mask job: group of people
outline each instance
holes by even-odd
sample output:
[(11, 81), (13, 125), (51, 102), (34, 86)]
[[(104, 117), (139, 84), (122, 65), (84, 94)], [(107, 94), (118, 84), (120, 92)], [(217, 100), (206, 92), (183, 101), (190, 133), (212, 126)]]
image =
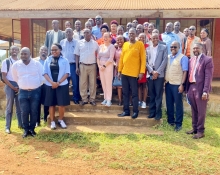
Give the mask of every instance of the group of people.
[(167, 114), (167, 121), (177, 131), (182, 130), (183, 114), (183, 106), (182, 95), (185, 91), (192, 110), (192, 125), (193, 129), (186, 134), (194, 134), (192, 138), (196, 139), (204, 137), (204, 124), (205, 120), (207, 103), (210, 91), (213, 71), (213, 62), (211, 56), (211, 40), (208, 38), (209, 32), (206, 28), (202, 29), (200, 34), (201, 38), (195, 37), (196, 29), (195, 25), (185, 29), (183, 34), (180, 30), (180, 22), (170, 23), (166, 24), (165, 32), (160, 34), (153, 23), (146, 22), (142, 25), (136, 20), (127, 24), (126, 29), (115, 20), (111, 21), (110, 26), (102, 21), (102, 17), (98, 15), (94, 20), (90, 18), (85, 24), (84, 30), (80, 20), (75, 21), (75, 30), (72, 29), (72, 24), (67, 20), (65, 24), (65, 31), (59, 30), (59, 21), (55, 20), (52, 21), (52, 30), (46, 32), (45, 45), (40, 48), (39, 57), (32, 59), (30, 49), (25, 47), (20, 50), (20, 59), (18, 59), (19, 48), (13, 45), (10, 49), (11, 57), (3, 61), (1, 70), (3, 79), (6, 85), (5, 90), (7, 102), (6, 113), (6, 133), (10, 133), (10, 129), (14, 99), (16, 104), (16, 112), (18, 120), (18, 126), (24, 129), (23, 138), (29, 135), (36, 136), (34, 129), (40, 122), (40, 114), (41, 104), (44, 105), (44, 120), (46, 121), (49, 113), (51, 121), (51, 129), (56, 129), (56, 124), (54, 119), (56, 106), (58, 106), (59, 115), (58, 124), (63, 128), (68, 128), (63, 120), (66, 106), (70, 105), (69, 94), (69, 82), (72, 82), (73, 95), (72, 99), (75, 104), (84, 105), (89, 103), (95, 107), (96, 101), (97, 77), (100, 77), (104, 98), (101, 104), (110, 107), (112, 103), (112, 96), (113, 80), (117, 79), (120, 85), (117, 85), (118, 99), (118, 105), (123, 105), (123, 112), (117, 115), (120, 117), (130, 116), (130, 107), (131, 103), (133, 107), (133, 112), (131, 116), (134, 119), (138, 117), (139, 107), (146, 108), (146, 101), (148, 94), (150, 98), (148, 118), (153, 118), (156, 120), (160, 120), (162, 116), (162, 99), (165, 86)]

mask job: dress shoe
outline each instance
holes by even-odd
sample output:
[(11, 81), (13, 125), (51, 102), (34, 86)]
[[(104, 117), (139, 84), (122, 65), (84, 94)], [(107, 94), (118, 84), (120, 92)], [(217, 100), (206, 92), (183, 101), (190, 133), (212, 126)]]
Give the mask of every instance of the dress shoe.
[(175, 125), (175, 123), (167, 123), (172, 127), (176, 126)]
[(92, 106), (96, 106), (96, 102), (95, 101), (91, 101), (90, 103)]
[(130, 103), (129, 106), (133, 106), (133, 103)]
[(11, 133), (10, 130), (10, 129), (5, 129), (5, 131), (8, 135), (9, 134)]
[(36, 132), (33, 130), (34, 131), (30, 130), (29, 133), (32, 137), (35, 137), (36, 136)]
[(23, 135), (21, 136), (24, 138), (28, 136), (28, 131), (24, 131)]
[(80, 105), (83, 106), (86, 104), (88, 104), (88, 102), (81, 102)]
[(75, 100), (73, 100), (74, 104), (79, 104), (79, 101)]
[(199, 133), (195, 134), (192, 138), (195, 139), (199, 139), (205, 137), (204, 133)]
[(132, 119), (136, 119), (138, 116), (138, 112), (134, 112), (132, 116), (131, 117)]
[(186, 134), (197, 134), (197, 131), (196, 131), (192, 129), (192, 130), (186, 132)]
[(154, 118), (156, 116), (152, 116), (151, 115), (147, 116), (147, 118)]
[(118, 114), (118, 117), (121, 117), (130, 116), (130, 113), (123, 112), (120, 114)]
[(182, 126), (176, 126), (174, 129), (174, 131), (178, 132), (179, 131), (182, 129)]

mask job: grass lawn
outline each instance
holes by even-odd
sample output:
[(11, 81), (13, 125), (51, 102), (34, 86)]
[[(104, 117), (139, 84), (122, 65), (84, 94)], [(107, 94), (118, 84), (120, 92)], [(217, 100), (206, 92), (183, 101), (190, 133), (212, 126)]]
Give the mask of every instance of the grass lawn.
[[(185, 113), (183, 125), (183, 129), (177, 133), (166, 123), (165, 115), (163, 124), (156, 126), (156, 129), (163, 131), (165, 135), (161, 136), (152, 135), (148, 136), (141, 134), (120, 135), (112, 134), (72, 133), (41, 133), (35, 138), (30, 137), (24, 140), (23, 143), (17, 144), (10, 147), (10, 151), (23, 156), (29, 152), (33, 151), (32, 143), (38, 141), (57, 145), (57, 144), (61, 145), (60, 150), (53, 155), (48, 155), (46, 149), (39, 152), (39, 157), (45, 154), (43, 161), (47, 161), (46, 157), (51, 156), (55, 159), (71, 160), (75, 160), (77, 159), (88, 162), (93, 168), (98, 170), (107, 167), (111, 169), (120, 169), (128, 172), (127, 174), (164, 174), (171, 175), (171, 174), (182, 175), (195, 174), (220, 175), (220, 115), (210, 115), (207, 117), (206, 124), (205, 138), (197, 140), (192, 139), (192, 136), (184, 133), (186, 131), (191, 129), (191, 117)], [(0, 133), (6, 137), (0, 139), (0, 144), (7, 144), (6, 134), (4, 134), (4, 127), (5, 123), (3, 118), (0, 119)], [(17, 122), (13, 121), (12, 131), (20, 136), (22, 132), (16, 127)], [(42, 127), (40, 127), (35, 130), (39, 131)]]

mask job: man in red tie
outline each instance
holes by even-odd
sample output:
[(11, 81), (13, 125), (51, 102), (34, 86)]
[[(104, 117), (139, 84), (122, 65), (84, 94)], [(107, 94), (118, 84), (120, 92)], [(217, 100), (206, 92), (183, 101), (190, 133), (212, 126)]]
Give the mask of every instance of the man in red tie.
[(192, 125), (193, 129), (185, 133), (190, 134), (194, 134), (192, 139), (199, 139), (205, 136), (204, 133), (205, 128), (204, 127), (206, 112), (207, 105), (209, 94), (211, 90), (211, 85), (213, 74), (213, 62), (212, 58), (208, 57), (203, 54), (202, 53), (202, 47), (203, 47), (201, 43), (196, 43), (193, 47), (193, 52), (195, 56), (190, 59), (189, 62), (189, 68), (188, 81), (186, 89), (188, 98), (191, 106), (192, 114)]

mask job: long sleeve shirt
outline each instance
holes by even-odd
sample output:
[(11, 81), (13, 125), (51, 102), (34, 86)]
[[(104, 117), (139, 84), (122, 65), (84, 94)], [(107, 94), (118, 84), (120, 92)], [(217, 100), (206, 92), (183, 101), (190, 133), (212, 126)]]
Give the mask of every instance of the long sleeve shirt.
[(137, 41), (133, 44), (132, 44), (129, 42), (125, 42), (123, 46), (122, 51), (120, 58), (119, 66), (118, 71), (125, 75), (133, 77), (138, 77), (139, 74), (142, 73), (144, 74), (146, 69), (146, 53), (145, 48), (143, 43), (139, 41)]

